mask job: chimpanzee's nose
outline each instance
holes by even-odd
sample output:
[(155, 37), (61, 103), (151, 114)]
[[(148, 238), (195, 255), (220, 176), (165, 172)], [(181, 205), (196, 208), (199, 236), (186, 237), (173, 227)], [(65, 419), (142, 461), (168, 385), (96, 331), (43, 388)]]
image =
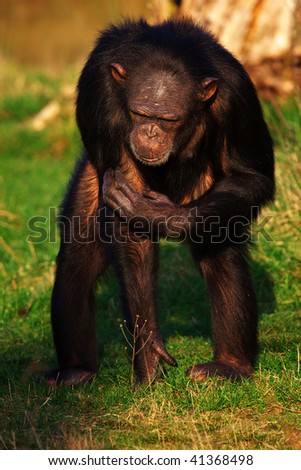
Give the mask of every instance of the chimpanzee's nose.
[(158, 135), (158, 126), (154, 124), (150, 124), (147, 128), (147, 132), (146, 130), (147, 137), (151, 139), (157, 137)]

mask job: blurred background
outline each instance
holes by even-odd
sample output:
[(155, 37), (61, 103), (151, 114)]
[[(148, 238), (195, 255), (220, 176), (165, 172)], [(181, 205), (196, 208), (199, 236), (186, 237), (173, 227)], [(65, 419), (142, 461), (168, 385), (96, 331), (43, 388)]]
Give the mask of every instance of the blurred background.
[(13, 61), (20, 66), (39, 66), (55, 72), (69, 65), (82, 63), (91, 48), (98, 32), (112, 22), (120, 21), (123, 16), (133, 18), (144, 17), (151, 22), (160, 21), (171, 16), (189, 15), (209, 28), (230, 51), (240, 59), (249, 70), (258, 87), (267, 91), (290, 94), (301, 84), (301, 2), (297, 0), (122, 0), (65, 0), (61, 2), (57, 0), (0, 0), (0, 65), (3, 67), (7, 61)]
[(62, 1), (54, 0), (0, 0), (0, 53), (3, 60), (13, 60), (24, 66), (40, 66), (57, 69), (82, 60), (87, 54), (95, 39), (98, 31), (104, 28), (109, 23), (117, 21), (123, 16), (137, 17), (146, 15), (147, 11), (146, 2), (140, 0), (136, 1), (126, 0), (66, 0)]

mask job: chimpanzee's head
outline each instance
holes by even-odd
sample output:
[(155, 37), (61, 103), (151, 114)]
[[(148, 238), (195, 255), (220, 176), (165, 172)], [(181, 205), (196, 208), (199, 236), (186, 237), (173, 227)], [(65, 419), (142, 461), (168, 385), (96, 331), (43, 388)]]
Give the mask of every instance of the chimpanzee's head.
[(129, 137), (129, 144), (135, 158), (146, 165), (157, 166), (166, 163), (170, 155), (177, 152), (180, 140), (178, 137), (180, 133), (185, 133), (185, 129), (189, 127), (189, 121), (191, 117), (191, 111), (195, 106), (195, 101), (205, 102), (215, 94), (217, 89), (217, 78), (206, 78), (200, 81), (198, 88), (186, 72), (177, 73), (168, 69), (160, 68), (153, 69), (149, 66), (132, 77), (120, 63), (111, 63), (112, 76), (124, 89), (127, 105), (127, 110), (131, 120), (131, 129)]

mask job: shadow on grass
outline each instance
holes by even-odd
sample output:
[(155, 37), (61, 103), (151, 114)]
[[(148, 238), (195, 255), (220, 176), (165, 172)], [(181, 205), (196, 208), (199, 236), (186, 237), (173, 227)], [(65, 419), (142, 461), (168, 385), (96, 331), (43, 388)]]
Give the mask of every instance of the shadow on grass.
[[(178, 337), (204, 338), (211, 339), (210, 305), (206, 287), (202, 278), (195, 266), (187, 246), (174, 243), (168, 243), (161, 247), (160, 258), (160, 266), (158, 282), (158, 313), (160, 330), (165, 341)], [(12, 335), (14, 339), (6, 347), (6, 351), (2, 357), (2, 370), (4, 374), (0, 374), (0, 378), (6, 382), (10, 375), (15, 381), (19, 378), (26, 379), (32, 374), (36, 376), (45, 369), (55, 367), (56, 362), (50, 324), (49, 304), (43, 307), (44, 312), (43, 320), (41, 314), (41, 301), (33, 308), (28, 317), (14, 320), (20, 329), (16, 334)], [(118, 282), (112, 274), (101, 283), (96, 299), (97, 303), (98, 338), (100, 362), (107, 367), (115, 369), (116, 361), (116, 355), (123, 355), (123, 349), (126, 345), (120, 326), (123, 322), (119, 299)], [(275, 302), (273, 283), (264, 266), (253, 260), (250, 264), (251, 274), (258, 300), (260, 316), (274, 312)], [(49, 302), (49, 296), (44, 295), (44, 302)], [(15, 325), (9, 324), (6, 329), (11, 330)]]
[[(178, 336), (211, 338), (210, 302), (205, 284), (194, 263), (188, 247), (182, 244), (166, 243), (160, 249), (160, 266), (158, 280), (158, 318), (160, 330), (165, 340)], [(123, 320), (119, 300), (118, 285), (116, 279), (112, 279), (105, 285), (97, 299), (98, 305), (99, 343), (108, 345), (112, 342), (123, 340), (121, 332), (117, 332), (115, 328), (120, 329), (119, 325)], [(275, 308), (275, 299), (273, 282), (269, 274), (263, 265), (251, 258), (250, 265), (250, 271), (257, 298), (260, 316), (273, 313)]]
[[(41, 379), (48, 368), (55, 368), (56, 362), (51, 332), (49, 308), (50, 292), (44, 295), (43, 302), (37, 300), (27, 315), (16, 319), (11, 313), (11, 321), (6, 327), (11, 339), (6, 338), (5, 349), (0, 358), (0, 427), (3, 431), (0, 446), (7, 449), (70, 448), (85, 448), (86, 443), (70, 441), (70, 429), (81, 435), (83, 423), (89, 430), (92, 423), (97, 422), (98, 428), (95, 444), (110, 448), (112, 444), (108, 436), (113, 429), (119, 429), (123, 414), (132, 407), (136, 392), (132, 390), (130, 377), (133, 373), (130, 362), (124, 352), (125, 342), (120, 327), (123, 320), (120, 307), (117, 280), (111, 275), (100, 286), (97, 296), (98, 342), (100, 346), (100, 366), (97, 380), (83, 386), (74, 388), (62, 387), (53, 390)], [(173, 341), (173, 345), (183, 357), (179, 371), (167, 372), (168, 377), (185, 389), (184, 372), (187, 366), (183, 363), (191, 359), (187, 350), (187, 338), (210, 338), (210, 307), (205, 285), (193, 262), (188, 248), (182, 245), (168, 244), (162, 247), (160, 258), (161, 264), (158, 282), (158, 304), (160, 329), (166, 341)], [(251, 271), (259, 304), (259, 310), (262, 315), (273, 312), (275, 302), (272, 283), (264, 267), (252, 260)], [(199, 343), (195, 340), (191, 347), (194, 355)], [(138, 391), (143, 396), (150, 393), (147, 389)]]

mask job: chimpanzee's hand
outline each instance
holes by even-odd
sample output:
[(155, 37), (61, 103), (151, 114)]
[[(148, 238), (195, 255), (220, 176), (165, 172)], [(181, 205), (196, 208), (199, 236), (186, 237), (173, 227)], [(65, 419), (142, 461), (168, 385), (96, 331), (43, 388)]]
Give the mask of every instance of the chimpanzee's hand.
[(175, 215), (177, 211), (177, 207), (166, 195), (152, 191), (147, 191), (142, 195), (133, 190), (127, 182), (119, 169), (115, 170), (109, 169), (104, 173), (103, 185), (102, 189), (104, 202), (117, 214), (128, 221), (133, 220), (147, 221), (150, 223), (159, 222), (161, 223), (166, 220)]

